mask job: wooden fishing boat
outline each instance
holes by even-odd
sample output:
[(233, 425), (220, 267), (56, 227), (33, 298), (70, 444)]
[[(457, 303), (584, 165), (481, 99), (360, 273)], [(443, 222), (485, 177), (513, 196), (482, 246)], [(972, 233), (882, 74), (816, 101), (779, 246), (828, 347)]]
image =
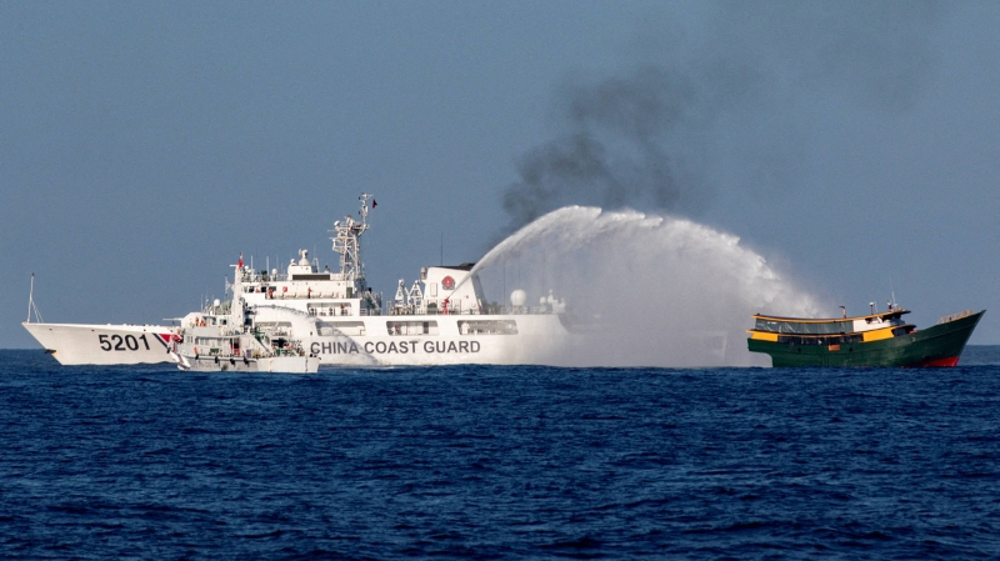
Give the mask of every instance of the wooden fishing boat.
[(747, 330), (749, 351), (770, 354), (773, 367), (797, 367), (820, 366), (845, 367), (955, 367), (968, 340), (985, 311), (967, 311), (943, 317), (936, 325), (922, 330), (902, 319), (910, 310), (892, 307), (887, 311), (861, 316), (823, 319), (793, 318), (756, 314), (754, 328)]

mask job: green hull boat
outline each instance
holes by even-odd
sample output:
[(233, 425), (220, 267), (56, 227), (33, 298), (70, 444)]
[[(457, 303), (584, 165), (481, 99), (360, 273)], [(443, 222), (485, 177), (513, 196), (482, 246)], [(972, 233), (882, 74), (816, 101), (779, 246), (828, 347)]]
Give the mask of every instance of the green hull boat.
[(773, 367), (949, 367), (956, 366), (968, 340), (985, 311), (973, 312), (969, 311), (945, 317), (932, 327), (920, 330), (902, 320), (901, 316), (910, 312), (902, 309), (891, 309), (887, 312), (849, 318), (823, 319), (788, 318), (755, 314), (756, 325), (749, 332), (748, 348), (752, 352), (766, 353), (771, 356)]

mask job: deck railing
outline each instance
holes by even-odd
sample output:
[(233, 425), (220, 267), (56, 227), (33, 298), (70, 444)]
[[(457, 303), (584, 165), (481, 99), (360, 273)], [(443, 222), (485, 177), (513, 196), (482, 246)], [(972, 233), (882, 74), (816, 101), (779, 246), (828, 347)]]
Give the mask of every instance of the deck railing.
[(963, 310), (965, 311), (958, 312), (941, 317), (935, 324), (941, 324), (946, 323), (964, 318), (974, 314), (973, 310)]

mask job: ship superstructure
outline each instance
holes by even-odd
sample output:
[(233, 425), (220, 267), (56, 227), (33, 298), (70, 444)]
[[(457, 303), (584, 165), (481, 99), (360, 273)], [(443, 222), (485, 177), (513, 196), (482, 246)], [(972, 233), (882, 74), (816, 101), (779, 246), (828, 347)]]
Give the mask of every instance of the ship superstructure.
[[(311, 317), (299, 317), (302, 313), (289, 309), (279, 310), (278, 315), (288, 318), (288, 327), (274, 327), (263, 329), (256, 325), (254, 309), (246, 306), (242, 298), (236, 296), (231, 300), (223, 303), (217, 300), (199, 312), (191, 312), (181, 319), (178, 341), (172, 345), (171, 357), (180, 370), (211, 371), (255, 371), (297, 373), (317, 372), (320, 359), (306, 353), (300, 341), (293, 337), (293, 331), (303, 332), (311, 328), (315, 322)], [(232, 290), (235, 296), (241, 294), (241, 274), (236, 274)], [(243, 268), (242, 259), (234, 268), (238, 271)]]
[(265, 330), (292, 327), (286, 310), (294, 310), (316, 321), (309, 330), (296, 330), (294, 334), (309, 353), (321, 357), (324, 363), (370, 365), (545, 362), (569, 334), (559, 318), (565, 304), (550, 295), (540, 299), (538, 307), (527, 306), (527, 294), (522, 290), (514, 290), (509, 307), (487, 303), (478, 275), (472, 274), (473, 264), (424, 267), (409, 288), (401, 278), (392, 299), (386, 302), (382, 293), (373, 291), (365, 279), (361, 237), (369, 229), (370, 195), (361, 194), (359, 220), (348, 215), (333, 224), (332, 250), (339, 255), (340, 271), (320, 270), (319, 261), (309, 259), (307, 250), (300, 250), (298, 260), (292, 259), (284, 271), (257, 271), (245, 265), (237, 268), (238, 282), (234, 283), (234, 302), (254, 312), (256, 325)]

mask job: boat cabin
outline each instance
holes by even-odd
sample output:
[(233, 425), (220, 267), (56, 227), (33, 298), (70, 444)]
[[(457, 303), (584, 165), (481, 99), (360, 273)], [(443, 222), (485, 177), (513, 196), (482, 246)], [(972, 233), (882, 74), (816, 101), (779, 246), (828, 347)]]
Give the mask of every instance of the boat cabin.
[(863, 316), (821, 319), (795, 318), (754, 314), (755, 324), (754, 328), (747, 331), (751, 339), (794, 344), (814, 344), (823, 345), (867, 342), (890, 338), (912, 332), (916, 327), (902, 320), (902, 316), (911, 312), (900, 307), (884, 312), (880, 312)]

